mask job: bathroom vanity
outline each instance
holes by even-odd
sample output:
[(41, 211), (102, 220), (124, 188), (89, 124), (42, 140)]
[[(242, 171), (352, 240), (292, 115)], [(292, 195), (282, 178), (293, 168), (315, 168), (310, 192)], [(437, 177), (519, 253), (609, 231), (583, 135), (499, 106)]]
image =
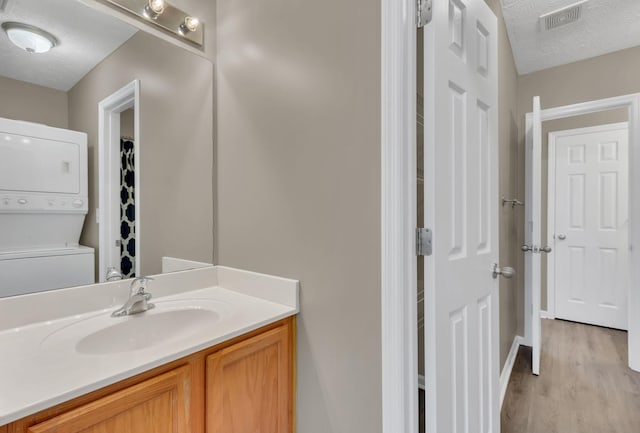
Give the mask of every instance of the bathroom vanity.
[[(146, 312), (122, 318), (112, 318), (110, 313), (126, 300), (127, 282), (109, 283), (15, 297), (0, 300), (0, 424), (0, 433), (142, 432), (229, 433), (239, 432), (284, 433), (293, 431), (295, 327), (295, 315), (298, 311), (298, 282), (291, 280), (216, 266), (209, 268), (161, 275), (148, 286), (156, 307)], [(23, 315), (16, 313), (17, 308), (32, 305)], [(108, 308), (94, 309), (97, 305), (110, 299)]]

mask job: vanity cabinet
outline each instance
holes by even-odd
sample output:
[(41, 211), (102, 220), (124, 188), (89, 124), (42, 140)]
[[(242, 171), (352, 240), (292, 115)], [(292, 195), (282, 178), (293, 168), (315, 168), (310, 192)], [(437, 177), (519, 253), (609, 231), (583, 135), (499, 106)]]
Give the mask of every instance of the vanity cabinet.
[(247, 433), (251, 432), (270, 433), (286, 433), (292, 431), (292, 390), (291, 348), (289, 333), (286, 327), (281, 327), (272, 330), (219, 351), (207, 357), (207, 385), (206, 389), (207, 419), (207, 433)]
[(0, 426), (0, 433), (139, 433), (143, 432), (166, 433), (293, 433), (295, 319), (290, 317), (249, 333), (72, 400), (42, 411), (4, 426)]
[(183, 366), (72, 410), (28, 428), (28, 433), (73, 433), (78, 432), (89, 433), (122, 432), (190, 433), (189, 393), (191, 385), (191, 369), (187, 366)]

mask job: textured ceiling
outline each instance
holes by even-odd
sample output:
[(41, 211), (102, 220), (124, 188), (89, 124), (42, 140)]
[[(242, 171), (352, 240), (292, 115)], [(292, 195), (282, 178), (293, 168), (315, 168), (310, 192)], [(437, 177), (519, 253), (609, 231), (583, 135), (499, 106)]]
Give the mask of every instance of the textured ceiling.
[(578, 0), (502, 0), (503, 12), (518, 71), (520, 75), (605, 54), (623, 49), (640, 45), (640, 0), (589, 0), (583, 8), (582, 18), (578, 21), (547, 31), (542, 31), (537, 18), (541, 15), (575, 3)]
[(0, 11), (0, 22), (16, 21), (36, 26), (54, 35), (60, 44), (44, 54), (30, 54), (14, 46), (9, 40), (4, 32), (0, 30), (0, 75), (60, 90), (67, 91), (107, 56), (136, 33), (137, 29), (114, 18), (103, 14), (74, 0), (7, 0), (4, 11)]

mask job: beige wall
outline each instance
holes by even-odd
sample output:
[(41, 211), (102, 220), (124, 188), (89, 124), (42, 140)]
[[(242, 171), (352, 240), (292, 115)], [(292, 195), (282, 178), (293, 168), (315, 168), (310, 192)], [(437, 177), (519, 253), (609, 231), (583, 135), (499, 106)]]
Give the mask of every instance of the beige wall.
[(69, 127), (88, 132), (89, 148), (89, 211), (80, 242), (93, 247), (98, 247), (98, 225), (94, 222), (98, 196), (97, 173), (98, 117), (97, 108), (100, 101), (136, 78), (140, 80), (140, 139), (141, 179), (140, 204), (142, 274), (152, 274), (161, 272), (161, 257), (165, 255), (206, 262), (213, 262), (213, 190), (211, 181), (213, 158), (212, 129), (213, 107), (213, 68), (209, 61), (140, 31), (113, 53), (69, 91)]
[[(513, 56), (505, 25), (499, 0), (486, 0), (498, 18), (498, 41), (499, 57), (498, 61), (499, 99), (499, 197), (505, 196), (509, 198), (518, 196), (523, 180), (519, 179), (518, 165), (519, 151), (517, 143), (517, 73)], [(516, 275), (512, 280), (500, 278), (500, 366), (504, 365), (515, 336), (522, 335), (522, 330), (518, 328), (517, 315), (518, 304), (523, 285), (524, 263), (517, 247), (518, 230), (523, 213), (522, 208), (503, 207), (496, 203), (499, 208), (500, 265), (511, 266), (516, 270)]]
[(120, 113), (120, 135), (123, 137), (128, 137), (133, 138), (135, 130), (134, 109), (130, 108)]
[(286, 0), (275, 2), (253, 2), (246, 0), (217, 0), (217, 75), (218, 109), (217, 150), (217, 263), (300, 279), (301, 283), (301, 311), (297, 331), (297, 431), (302, 433), (381, 432), (381, 258), (380, 211), (381, 207), (380, 60), (380, 3), (363, 0), (344, 1)]
[[(640, 92), (640, 46), (594, 58), (522, 76), (518, 80), (519, 145), (524, 149), (524, 115), (531, 110), (533, 96), (541, 96), (542, 109), (632, 93)], [(543, 239), (547, 237), (547, 226), (546, 221), (547, 205), (548, 154), (547, 141), (549, 132), (616, 122), (628, 120), (626, 110), (614, 110), (606, 112), (552, 121), (543, 123), (542, 174), (542, 209), (543, 221), (542, 225)], [(546, 261), (543, 259), (543, 283), (541, 309), (545, 310), (547, 305), (546, 290)], [(524, 157), (522, 157), (522, 165), (524, 168)], [(521, 176), (524, 177), (524, 169)]]
[(68, 102), (67, 93), (37, 85), (0, 76), (0, 117), (33, 122), (60, 128), (68, 128)]

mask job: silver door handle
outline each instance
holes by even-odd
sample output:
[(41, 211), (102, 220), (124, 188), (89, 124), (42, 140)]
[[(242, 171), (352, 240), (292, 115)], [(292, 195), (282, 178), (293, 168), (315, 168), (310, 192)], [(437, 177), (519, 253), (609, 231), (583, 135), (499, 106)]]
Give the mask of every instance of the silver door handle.
[(521, 246), (521, 250), (524, 252), (532, 251), (532, 246), (530, 246), (525, 244)]
[(541, 247), (540, 250), (542, 252), (548, 253), (552, 252), (552, 248), (549, 246), (543, 246), (545, 247)]
[(566, 239), (566, 235), (564, 234), (558, 234), (557, 237), (559, 240), (564, 240)]
[(511, 267), (509, 267), (499, 268), (497, 263), (494, 263), (493, 266), (492, 273), (492, 277), (493, 279), (497, 279), (498, 275), (500, 275), (505, 278), (509, 279), (513, 277), (515, 274), (515, 270)]

